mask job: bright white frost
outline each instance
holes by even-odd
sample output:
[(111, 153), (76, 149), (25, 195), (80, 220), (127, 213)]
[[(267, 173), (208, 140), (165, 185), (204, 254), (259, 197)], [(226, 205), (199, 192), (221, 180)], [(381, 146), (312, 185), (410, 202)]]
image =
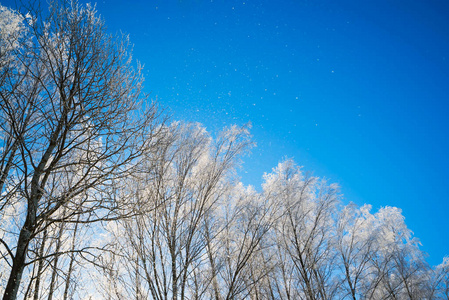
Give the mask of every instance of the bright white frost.
[(25, 17), (13, 10), (6, 7), (0, 5), (0, 69), (13, 59), (12, 51), (19, 49), (19, 39), (23, 37), (26, 33), (27, 29), (25, 21), (32, 22), (31, 16), (27, 14)]

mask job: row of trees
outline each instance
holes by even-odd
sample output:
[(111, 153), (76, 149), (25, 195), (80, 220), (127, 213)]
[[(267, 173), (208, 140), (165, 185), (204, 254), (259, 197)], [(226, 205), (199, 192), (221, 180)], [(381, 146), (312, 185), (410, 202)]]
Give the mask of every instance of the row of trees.
[[(103, 297), (111, 299), (363, 299), (448, 299), (449, 261), (445, 259), (442, 264), (432, 269), (426, 262), (425, 258), (411, 232), (406, 226), (400, 209), (387, 206), (372, 214), (370, 205), (359, 207), (353, 204), (342, 206), (336, 186), (306, 174), (290, 160), (283, 161), (269, 174), (265, 175), (263, 191), (259, 193), (250, 187), (245, 187), (226, 178), (213, 187), (209, 179), (210, 170), (217, 170), (214, 151), (193, 165), (187, 174), (179, 171), (194, 153), (192, 148), (164, 172), (158, 172), (156, 183), (145, 195), (145, 202), (154, 205), (150, 212), (116, 223), (109, 231), (116, 242), (111, 253), (103, 257), (108, 261), (99, 282), (103, 282)], [(212, 192), (209, 198), (204, 190)]]
[(417, 241), (407, 227), (399, 208), (385, 207), (373, 214), (369, 205), (342, 204), (337, 186), (305, 173), (291, 160), (285, 160), (265, 176), (261, 192), (238, 182), (235, 171), (241, 157), (252, 145), (247, 126), (227, 128), (213, 138), (200, 124), (168, 123), (142, 93), (142, 80), (139, 67), (132, 67), (127, 36), (108, 36), (94, 8), (73, 2), (51, 2), (47, 13), (35, 8), (25, 8), (32, 13), (24, 15), (0, 5), (0, 293), (7, 299), (305, 299), (449, 299), (449, 259), (433, 269), (428, 265)]

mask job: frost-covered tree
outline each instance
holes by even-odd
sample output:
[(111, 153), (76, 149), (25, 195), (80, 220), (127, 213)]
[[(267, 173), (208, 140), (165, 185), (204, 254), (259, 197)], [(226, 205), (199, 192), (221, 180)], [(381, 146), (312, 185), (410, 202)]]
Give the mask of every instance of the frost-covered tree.
[(367, 292), (363, 288), (364, 279), (369, 276), (370, 268), (370, 262), (375, 253), (377, 248), (376, 233), (373, 229), (374, 216), (370, 212), (371, 206), (365, 205), (360, 208), (351, 203), (343, 208), (339, 215), (337, 225), (336, 239), (337, 261), (343, 275), (342, 293), (344, 297), (348, 297), (355, 300)]
[(242, 184), (238, 184), (232, 190), (226, 201), (216, 213), (215, 222), (209, 222), (207, 239), (208, 243), (208, 256), (210, 265), (213, 266), (213, 299), (246, 299), (258, 293), (264, 293), (263, 282), (268, 276), (272, 268), (270, 263), (271, 257), (266, 237), (269, 233), (275, 220), (274, 207), (261, 194), (256, 192), (252, 187), (245, 188)]
[[(412, 281), (412, 275), (416, 276), (415, 271), (418, 270), (407, 263), (422, 265), (418, 268), (425, 270), (425, 263), (423, 265), (422, 254), (418, 247), (418, 241), (412, 237), (412, 233), (407, 227), (400, 209), (393, 207), (385, 207), (369, 217), (369, 210), (364, 213), (371, 219), (369, 230), (371, 231), (370, 235), (374, 237), (375, 247), (370, 256), (368, 275), (364, 277), (363, 287), (363, 294), (365, 298), (372, 299), (390, 299), (395, 297), (400, 299), (410, 297), (411, 294), (419, 295), (417, 290), (411, 293), (411, 289), (417, 288), (417, 283)], [(369, 235), (365, 235), (362, 240)]]
[(430, 281), (431, 283), (430, 288), (429, 299), (449, 299), (449, 257), (444, 257), (443, 262), (439, 265), (435, 267), (434, 271), (430, 273)]
[(156, 118), (156, 109), (141, 95), (142, 81), (139, 69), (135, 70), (131, 65), (128, 39), (124, 36), (112, 37), (106, 33), (103, 22), (97, 15), (93, 6), (81, 6), (76, 2), (53, 2), (49, 3), (49, 10), (47, 14), (31, 13), (32, 17), (22, 17), (15, 12), (1, 7), (1, 50), (0, 121), (1, 143), (1, 186), (0, 207), (3, 225), (0, 233), (2, 252), (2, 277), (1, 290), (5, 299), (15, 299), (18, 294), (25, 268), (39, 261), (39, 250), (31, 253), (32, 246), (38, 235), (43, 240), (52, 224), (63, 222), (90, 222), (117, 218), (123, 211), (123, 204), (113, 196), (120, 178), (128, 175), (135, 167), (135, 161), (147, 150), (155, 132), (152, 127)]
[(335, 238), (335, 220), (336, 206), (338, 202), (338, 188), (335, 184), (329, 185), (323, 180), (304, 174), (298, 166), (291, 160), (286, 160), (278, 165), (271, 174), (265, 175), (264, 194), (275, 202), (279, 210), (279, 220), (275, 227), (275, 234), (279, 265), (274, 285), (277, 289), (280, 298), (291, 299), (330, 299), (335, 295), (337, 286), (334, 276), (335, 262), (334, 242)]
[(28, 35), (28, 29), (26, 25), (28, 22), (32, 22), (30, 15), (23, 16), (18, 12), (9, 8), (0, 5), (0, 78), (2, 79), (6, 76), (8, 72), (12, 71), (11, 67), (17, 63), (15, 60), (14, 51), (19, 51), (24, 40)]
[(427, 274), (429, 269), (424, 259), (423, 254), (418, 247), (418, 241), (412, 237), (411, 231), (407, 228), (400, 210), (393, 207), (381, 208), (377, 213), (371, 214), (371, 205), (365, 205), (359, 208), (352, 204), (348, 204), (340, 213), (337, 230), (337, 248), (339, 259), (339, 265), (344, 276), (344, 295), (353, 299), (365, 298), (370, 299), (388, 299), (394, 297), (412, 299), (421, 299), (426, 298), (427, 288)]
[[(237, 160), (250, 144), (246, 128), (232, 127), (222, 132), (216, 140), (212, 139), (205, 129), (197, 124), (175, 123), (169, 127), (166, 134), (141, 163), (141, 171), (140, 178), (134, 178), (140, 184), (139, 204), (140, 210), (144, 212), (133, 218), (122, 221), (118, 227), (111, 231), (119, 240), (118, 252), (125, 260), (116, 261), (118, 274), (108, 279), (109, 283), (105, 287), (115, 286), (114, 290), (117, 294), (127, 298), (178, 299), (202, 299), (211, 283), (211, 274), (208, 266), (207, 249), (211, 244), (211, 230), (207, 231), (210, 225), (211, 216), (215, 214), (219, 205), (225, 205), (222, 198), (229, 188), (231, 171)], [(127, 288), (128, 282), (134, 282), (133, 288)]]

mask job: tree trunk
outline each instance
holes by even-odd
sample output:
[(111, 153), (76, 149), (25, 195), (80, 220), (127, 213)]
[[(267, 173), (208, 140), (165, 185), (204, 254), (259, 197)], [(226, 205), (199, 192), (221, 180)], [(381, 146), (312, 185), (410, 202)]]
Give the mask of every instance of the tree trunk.
[[(39, 260), (37, 273), (36, 277), (36, 281), (34, 291), (34, 300), (39, 300), (39, 293), (41, 276), (43, 272), (43, 268), (44, 260), (40, 259), (42, 260)], [(39, 256), (42, 257), (43, 257), (47, 238), (47, 229), (45, 229), (43, 233), (42, 241), (40, 247), (39, 252)]]
[(34, 229), (35, 219), (35, 215), (28, 213), (25, 223), (20, 232), (19, 238), (18, 240), (16, 253), (13, 260), (13, 264), (8, 282), (4, 292), (3, 300), (16, 300), (18, 291), (22, 277), (25, 265), (26, 257), (30, 240)]
[(71, 249), (72, 251), (70, 254), (70, 260), (69, 267), (66, 278), (65, 283), (65, 285), (63, 297), (64, 300), (68, 299), (69, 294), (68, 296), (71, 281), (72, 271), (73, 273), (74, 255), (73, 250), (75, 249), (75, 245), (78, 228), (79, 221), (80, 219), (80, 215), (77, 216), (77, 221), (75, 224), (75, 226), (72, 239), (72, 245)]
[[(56, 254), (54, 260), (53, 265), (53, 269), (51, 278), (49, 296), (47, 300), (52, 300), (56, 283), (57, 270), (59, 258), (60, 254), (58, 254), (60, 250), (61, 246), (61, 241), (64, 228), (64, 223), (61, 223), (60, 225), (57, 243), (55, 251)], [(65, 208), (63, 213), (64, 214), (65, 212)]]
[(43, 172), (43, 170), (50, 157), (52, 151), (56, 146), (55, 140), (60, 131), (56, 131), (52, 136), (52, 141), (49, 146), (41, 161), (36, 169), (31, 182), (31, 193), (27, 203), (28, 205), (26, 218), (19, 235), (16, 253), (13, 260), (13, 264), (8, 282), (4, 292), (3, 300), (15, 300), (19, 289), (25, 265), (29, 244), (36, 228), (37, 218), (37, 209), (39, 201), (42, 196), (42, 189), (39, 183), (40, 178)]
[(209, 262), (211, 266), (211, 270), (212, 274), (211, 273), (212, 279), (212, 283), (214, 294), (215, 300), (219, 300), (220, 298), (219, 289), (217, 279), (217, 272), (214, 259), (213, 256), (211, 244), (210, 242), (211, 240), (209, 232), (209, 225), (210, 224), (206, 223), (205, 230), (206, 247), (208, 256)]

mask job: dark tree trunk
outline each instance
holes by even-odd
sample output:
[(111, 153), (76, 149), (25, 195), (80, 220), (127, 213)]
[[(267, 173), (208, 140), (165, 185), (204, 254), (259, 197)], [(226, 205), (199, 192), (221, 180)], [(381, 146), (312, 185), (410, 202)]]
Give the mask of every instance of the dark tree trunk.
[(16, 253), (13, 260), (13, 264), (8, 282), (4, 292), (3, 300), (14, 300), (16, 299), (25, 266), (26, 256), (30, 240), (34, 229), (35, 219), (35, 215), (31, 217), (28, 213), (26, 221), (20, 232), (17, 247)]

